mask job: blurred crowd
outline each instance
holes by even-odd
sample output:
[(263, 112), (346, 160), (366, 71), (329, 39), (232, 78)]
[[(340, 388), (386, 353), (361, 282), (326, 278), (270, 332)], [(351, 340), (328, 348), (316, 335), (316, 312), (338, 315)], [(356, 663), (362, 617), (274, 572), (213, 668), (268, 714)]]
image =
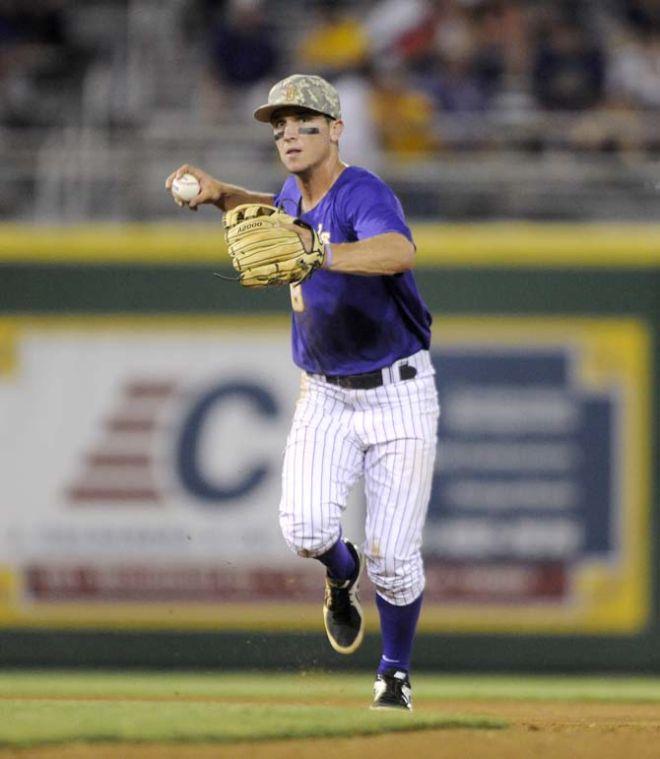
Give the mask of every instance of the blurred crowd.
[(0, 0), (0, 125), (7, 126), (49, 125), (60, 121), (60, 110), (67, 101), (66, 95), (79, 89), (87, 64), (94, 52), (81, 49), (70, 36), (66, 13), (67, 0)]
[(284, 71), (316, 72), (334, 81), (342, 96), (347, 124), (345, 151), (362, 156), (379, 146), (402, 156), (446, 149), (492, 147), (493, 140), (506, 141), (515, 132), (518, 149), (538, 150), (559, 144), (585, 150), (612, 151), (635, 149), (657, 152), (660, 145), (660, 130), (653, 118), (660, 114), (660, 4), (655, 0), (616, 0), (597, 2), (530, 0), (381, 0), (373, 3), (319, 2), (287, 59), (283, 60), (265, 4), (254, 0), (236, 0), (226, 3), (204, 2), (210, 33), (211, 66), (216, 83), (231, 93), (255, 85), (261, 92)]
[[(280, 77), (295, 72), (319, 73), (335, 83), (342, 97), (347, 128), (344, 149), (349, 157), (382, 150), (403, 157), (438, 151), (506, 147), (535, 151), (558, 145), (578, 150), (612, 152), (631, 150), (657, 155), (660, 145), (660, 3), (656, 0), (386, 0), (279, 3), (259, 0), (168, 0), (178, 8), (182, 34), (206, 50), (203, 76), (207, 101), (215, 102), (212, 118), (225, 118), (239, 102), (245, 110), (262, 101), (270, 85)], [(0, 0), (0, 125), (48, 123), (58, 100), (42, 96), (75, 89), (98, 50), (86, 49), (68, 35), (74, 3), (63, 0)]]
[[(316, 72), (334, 81), (342, 96), (347, 124), (344, 152), (350, 157), (374, 153), (380, 146), (402, 157), (446, 149), (493, 147), (493, 141), (506, 143), (515, 131), (517, 148), (538, 150), (558, 144), (584, 150), (615, 151), (623, 149), (659, 150), (659, 135), (647, 115), (660, 110), (660, 4), (654, 0), (616, 0), (600, 2), (525, 0), (380, 0), (376, 2), (320, 2), (305, 24), (288, 57), (283, 55), (266, 4), (253, 0), (203, 3), (214, 81), (234, 98), (254, 85), (262, 95), (268, 83), (289, 71)], [(499, 123), (500, 129), (486, 128)]]

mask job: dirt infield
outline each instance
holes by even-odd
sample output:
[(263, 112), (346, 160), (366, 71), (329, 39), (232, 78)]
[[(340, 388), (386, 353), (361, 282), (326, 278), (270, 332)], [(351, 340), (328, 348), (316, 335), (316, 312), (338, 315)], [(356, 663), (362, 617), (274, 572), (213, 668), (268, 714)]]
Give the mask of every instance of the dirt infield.
[(0, 759), (164, 759), (317, 759), (324, 756), (337, 756), (343, 759), (363, 759), (374, 756), (384, 759), (398, 759), (402, 757), (454, 759), (473, 757), (486, 759), (658, 759), (660, 743), (660, 707), (657, 703), (640, 704), (492, 701), (461, 701), (455, 702), (439, 701), (419, 703), (419, 708), (439, 710), (447, 713), (478, 714), (508, 720), (510, 727), (503, 730), (468, 730), (458, 729), (409, 733), (393, 733), (372, 737), (286, 741), (224, 745), (207, 745), (105, 744), (56, 746), (36, 749), (0, 750)]

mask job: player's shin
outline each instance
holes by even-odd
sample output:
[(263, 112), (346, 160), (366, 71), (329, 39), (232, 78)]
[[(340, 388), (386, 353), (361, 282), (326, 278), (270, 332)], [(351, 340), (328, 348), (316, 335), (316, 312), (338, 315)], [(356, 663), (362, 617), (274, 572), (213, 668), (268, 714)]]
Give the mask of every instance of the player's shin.
[(340, 538), (330, 549), (320, 556), (316, 557), (320, 562), (326, 566), (330, 578), (337, 581), (343, 581), (352, 577), (356, 569), (356, 560), (344, 541)]
[(414, 637), (421, 608), (423, 595), (421, 595), (412, 603), (402, 606), (393, 605), (377, 594), (376, 599), (380, 620), (382, 640), (382, 654), (378, 669), (379, 674), (394, 670), (409, 671), (411, 660)]

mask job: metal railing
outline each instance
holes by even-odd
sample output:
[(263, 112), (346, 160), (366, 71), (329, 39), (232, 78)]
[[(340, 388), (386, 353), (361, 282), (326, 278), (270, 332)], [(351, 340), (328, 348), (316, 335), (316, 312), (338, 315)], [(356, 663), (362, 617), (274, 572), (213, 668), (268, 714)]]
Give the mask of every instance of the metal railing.
[[(0, 216), (5, 220), (39, 223), (78, 223), (88, 220), (167, 220), (175, 210), (163, 187), (166, 175), (183, 162), (194, 163), (231, 182), (267, 191), (278, 189), (285, 175), (276, 160), (269, 137), (258, 124), (224, 125), (221, 130), (206, 126), (179, 128), (174, 122), (138, 129), (103, 129), (88, 127), (69, 127), (47, 130), (0, 130), (0, 155), (6, 180), (0, 188)], [(656, 154), (635, 150), (613, 154), (573, 150), (553, 140), (551, 130), (544, 150), (529, 152), (514, 140), (502, 141), (494, 131), (490, 147), (479, 147), (404, 158), (385, 156), (377, 171), (394, 186), (409, 214), (425, 217), (466, 220), (479, 218), (660, 220), (660, 160)]]

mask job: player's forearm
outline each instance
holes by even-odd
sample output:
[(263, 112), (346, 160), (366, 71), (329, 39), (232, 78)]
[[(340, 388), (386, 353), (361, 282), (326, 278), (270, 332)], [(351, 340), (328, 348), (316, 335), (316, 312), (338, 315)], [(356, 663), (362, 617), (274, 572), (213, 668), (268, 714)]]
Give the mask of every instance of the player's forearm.
[(251, 204), (255, 203), (259, 204), (272, 205), (274, 200), (273, 194), (254, 192), (235, 185), (218, 182), (218, 197), (213, 204), (222, 211), (227, 211), (243, 204)]
[(370, 238), (350, 243), (331, 244), (330, 261), (326, 260), (325, 268), (337, 272), (367, 276), (392, 275), (404, 272), (414, 268), (414, 246), (409, 240), (399, 233), (387, 233)]

